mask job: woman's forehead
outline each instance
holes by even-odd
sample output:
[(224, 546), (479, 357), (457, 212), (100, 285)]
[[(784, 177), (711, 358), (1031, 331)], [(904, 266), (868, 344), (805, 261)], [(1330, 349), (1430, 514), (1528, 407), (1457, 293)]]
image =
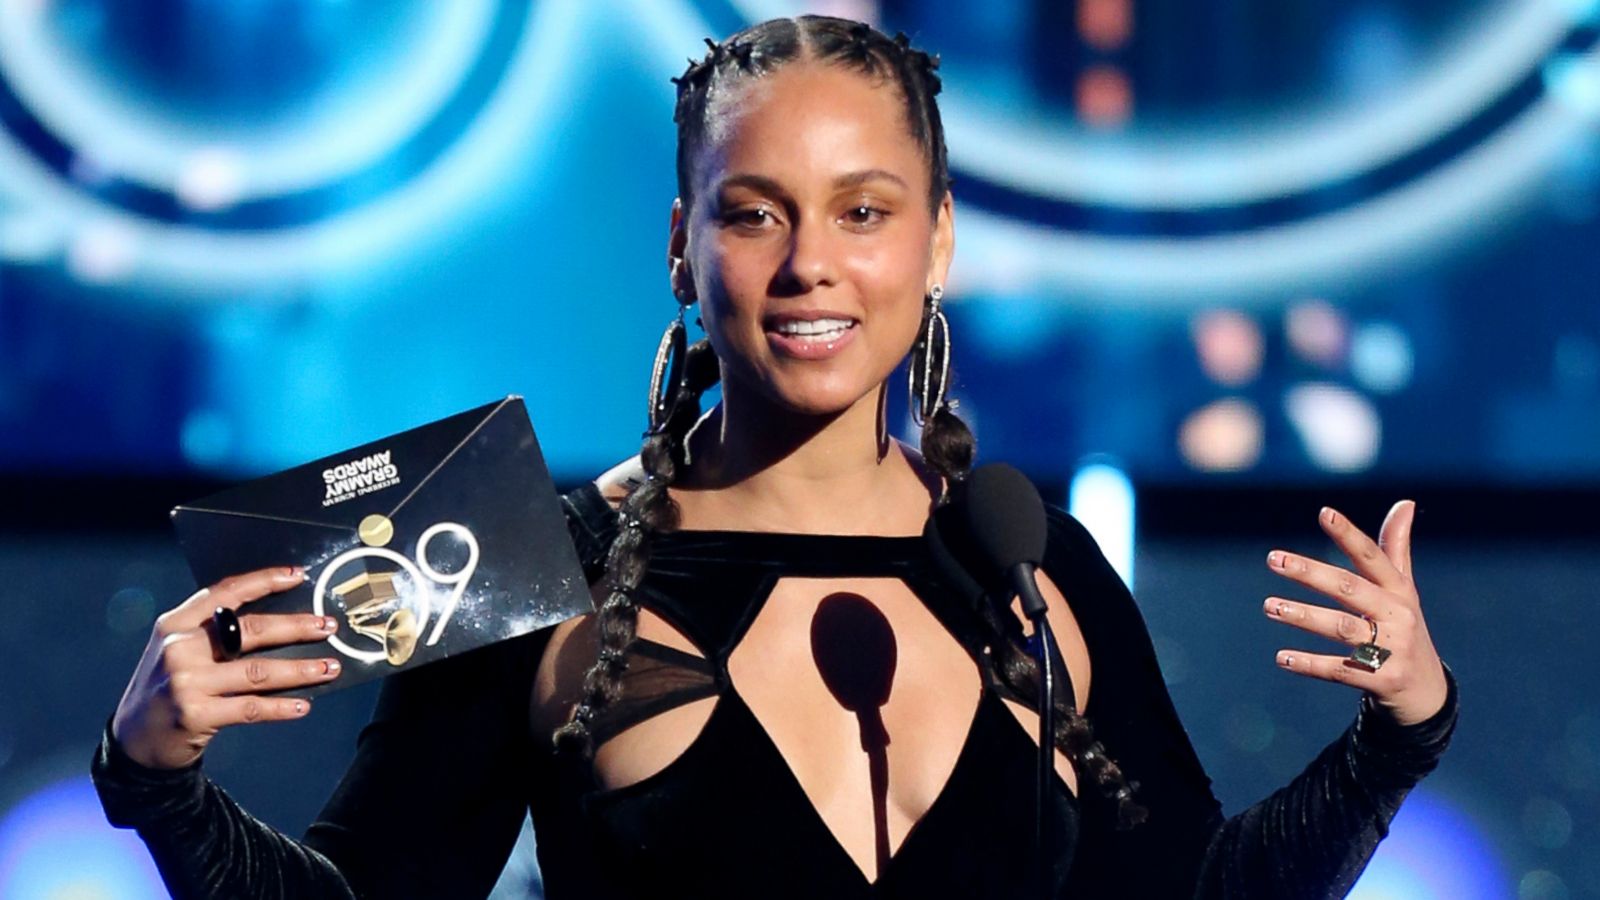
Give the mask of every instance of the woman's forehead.
[(741, 78), (720, 84), (707, 109), (707, 130), (697, 156), (697, 181), (712, 186), (731, 174), (757, 174), (779, 182), (830, 183), (850, 173), (879, 169), (893, 174), (909, 184), (927, 180), (923, 155), (907, 125), (903, 96), (891, 80), (832, 64), (808, 61), (792, 63), (762, 76)]

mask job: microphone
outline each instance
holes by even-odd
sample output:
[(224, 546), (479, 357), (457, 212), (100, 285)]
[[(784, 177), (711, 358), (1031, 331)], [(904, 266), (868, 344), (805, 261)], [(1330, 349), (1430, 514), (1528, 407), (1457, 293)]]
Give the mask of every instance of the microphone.
[(1045, 616), (1046, 604), (1038, 589), (1034, 574), (1043, 557), (1046, 545), (1047, 523), (1043, 502), (1036, 488), (1018, 469), (1003, 463), (990, 463), (977, 468), (965, 479), (960, 496), (956, 498), (962, 513), (964, 530), (983, 565), (1003, 578), (1021, 600), (1024, 613), (1036, 624)]
[(1059, 655), (1046, 615), (1046, 604), (1035, 581), (1035, 571), (1042, 560), (1046, 546), (1048, 526), (1043, 502), (1034, 485), (1018, 469), (1003, 463), (989, 463), (974, 470), (962, 484), (960, 494), (954, 498), (960, 511), (959, 520), (979, 565), (1005, 578), (1035, 629), (1032, 651), (1039, 671), (1039, 722), (1034, 835), (1039, 895), (1046, 899), (1053, 897), (1054, 863), (1047, 854), (1049, 830), (1047, 813), (1054, 759), (1054, 679), (1051, 660)]

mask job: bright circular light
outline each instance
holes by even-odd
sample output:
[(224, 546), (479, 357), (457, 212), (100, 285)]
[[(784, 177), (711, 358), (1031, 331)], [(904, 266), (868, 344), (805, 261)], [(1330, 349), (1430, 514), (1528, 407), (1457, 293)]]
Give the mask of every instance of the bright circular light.
[(1180, 428), (1178, 442), (1180, 451), (1186, 462), (1197, 470), (1209, 472), (1234, 472), (1246, 470), (1260, 461), (1264, 443), (1264, 425), (1261, 415), (1250, 402), (1236, 398), (1226, 398), (1213, 402), (1189, 415)]
[[(1411, 791), (1391, 824), (1391, 831), (1378, 848), (1350, 895), (1351, 900), (1500, 900), (1510, 895), (1511, 888), (1497, 853), (1482, 829), (1462, 811), (1423, 785)], [(1440, 865), (1440, 860), (1448, 860), (1450, 865)]]
[(0, 822), (0, 898), (118, 898), (122, 900), (157, 900), (168, 896), (145, 846), (134, 832), (110, 827), (93, 788), (86, 777), (57, 782), (33, 794), (7, 812)]
[(1367, 389), (1381, 393), (1391, 393), (1402, 389), (1411, 381), (1414, 365), (1411, 341), (1399, 327), (1389, 323), (1378, 322), (1365, 325), (1358, 329), (1352, 341), (1350, 363), (1352, 375)]
[(1238, 311), (1219, 309), (1200, 313), (1191, 323), (1191, 336), (1195, 343), (1201, 367), (1208, 376), (1223, 385), (1238, 386), (1253, 380), (1259, 373), (1264, 359), (1265, 347), (1263, 336), (1253, 320)]
[(1308, 457), (1319, 467), (1332, 472), (1347, 473), (1365, 470), (1374, 464), (1381, 445), (1381, 422), (1376, 410), (1369, 401), (1352, 391), (1333, 384), (1303, 384), (1290, 389), (1285, 400), (1286, 414), (1299, 434)]

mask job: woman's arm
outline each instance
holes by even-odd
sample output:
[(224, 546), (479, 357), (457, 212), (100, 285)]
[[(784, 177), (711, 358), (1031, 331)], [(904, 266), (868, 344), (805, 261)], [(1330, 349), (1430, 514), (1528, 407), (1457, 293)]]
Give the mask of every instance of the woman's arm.
[(173, 897), (303, 898), (485, 896), (493, 886), (516, 839), (526, 807), (528, 769), (545, 755), (534, 753), (528, 731), (528, 688), (549, 628), (386, 679), (372, 720), (361, 732), (353, 762), (326, 806), (299, 842), (251, 816), (203, 774), (199, 763), (180, 770), (148, 769), (124, 755), (107, 729), (93, 760), (92, 774), (110, 822), (139, 830)]
[[(373, 719), (360, 735), (352, 765), (301, 842), (252, 817), (203, 774), (199, 760), (181, 768), (148, 768), (124, 753), (108, 726), (92, 760), (91, 773), (110, 823), (139, 831), (174, 897), (457, 897), (488, 894), (515, 842), (527, 802), (532, 767), (548, 759), (548, 750), (534, 744), (528, 731), (533, 676), (554, 628), (546, 629), (387, 678), (381, 688)], [(570, 533), (591, 581), (601, 569), (614, 526), (606, 500), (590, 485), (562, 498)]]
[(1113, 810), (1091, 790), (1082, 791), (1084, 818), (1071, 884), (1078, 896), (1223, 897), (1341, 897), (1365, 867), (1407, 792), (1435, 766), (1453, 731), (1458, 707), (1453, 676), (1445, 705), (1431, 720), (1402, 727), (1363, 697), (1356, 721), (1286, 786), (1236, 816), (1226, 818), (1167, 692), (1146, 626), (1130, 594), (1083, 527), (1064, 512), (1052, 509), (1045, 570), (1071, 599), (1090, 650), (1095, 682), (1087, 712), (1095, 733), (1128, 778), (1140, 784), (1135, 797), (1150, 811), (1149, 820), (1127, 832), (1115, 832)]

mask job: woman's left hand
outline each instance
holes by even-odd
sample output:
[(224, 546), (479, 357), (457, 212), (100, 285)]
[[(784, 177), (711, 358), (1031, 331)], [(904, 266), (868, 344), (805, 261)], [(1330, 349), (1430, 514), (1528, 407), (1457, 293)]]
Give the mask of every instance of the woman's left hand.
[[(1354, 563), (1355, 572), (1281, 550), (1269, 552), (1267, 565), (1275, 572), (1341, 602), (1350, 612), (1269, 596), (1262, 608), (1269, 617), (1354, 647), (1370, 641), (1392, 652), (1375, 672), (1345, 656), (1308, 653), (1301, 650), (1279, 650), (1277, 664), (1295, 673), (1358, 687), (1372, 694), (1377, 704), (1403, 726), (1424, 721), (1444, 707), (1448, 683), (1424, 621), (1411, 567), (1410, 539), (1416, 506), (1411, 500), (1396, 502), (1383, 523), (1376, 543), (1335, 510), (1324, 507), (1318, 519), (1323, 529)], [(1378, 625), (1374, 639), (1371, 621)]]

